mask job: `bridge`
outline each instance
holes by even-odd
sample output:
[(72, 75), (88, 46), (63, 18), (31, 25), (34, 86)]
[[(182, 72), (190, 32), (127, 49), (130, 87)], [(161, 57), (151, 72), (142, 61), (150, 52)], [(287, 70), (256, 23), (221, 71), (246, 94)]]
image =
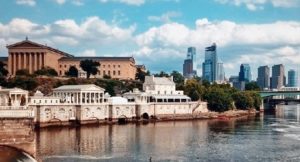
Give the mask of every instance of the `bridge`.
[(295, 96), (299, 95), (300, 97), (300, 91), (260, 91), (259, 93), (262, 98), (270, 97), (275, 96)]
[(275, 110), (273, 109), (277, 106), (275, 105), (281, 104), (288, 105), (288, 103), (300, 103), (300, 91), (261, 91), (259, 93), (263, 100), (263, 109), (268, 110)]

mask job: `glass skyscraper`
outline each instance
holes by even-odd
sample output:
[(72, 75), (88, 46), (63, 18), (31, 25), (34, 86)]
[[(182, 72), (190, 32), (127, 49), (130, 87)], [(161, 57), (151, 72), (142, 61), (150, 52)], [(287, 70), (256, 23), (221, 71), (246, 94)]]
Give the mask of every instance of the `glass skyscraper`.
[(284, 66), (281, 64), (276, 65), (272, 66), (272, 70), (271, 85), (271, 89), (280, 89), (280, 88), (285, 86), (286, 82), (286, 80), (284, 70)]
[(217, 47), (215, 43), (212, 44), (214, 45), (205, 48), (205, 59), (202, 65), (202, 78), (210, 82), (223, 82), (225, 77), (223, 65), (224, 64), (218, 61), (217, 51)]
[(298, 79), (297, 72), (294, 70), (292, 69), (288, 71), (288, 87), (297, 87), (298, 85)]
[(194, 47), (189, 47), (187, 53), (187, 57), (184, 61), (183, 68), (183, 73), (184, 77), (190, 78), (197, 75), (197, 70), (196, 53), (196, 48)]
[(270, 68), (267, 66), (260, 66), (258, 69), (258, 74), (257, 83), (261, 90), (265, 89), (269, 89), (270, 87)]
[(241, 64), (240, 68), (239, 77), (239, 81), (241, 81), (250, 82), (251, 80), (251, 69), (249, 64)]

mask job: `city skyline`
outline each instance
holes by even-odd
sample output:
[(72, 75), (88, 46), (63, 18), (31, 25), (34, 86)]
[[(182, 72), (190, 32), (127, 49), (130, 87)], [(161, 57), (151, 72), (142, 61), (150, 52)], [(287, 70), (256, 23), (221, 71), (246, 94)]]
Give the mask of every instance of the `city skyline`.
[[(186, 57), (186, 49), (191, 46), (197, 47), (198, 76), (201, 76), (201, 64), (204, 59), (204, 48), (215, 42), (218, 44), (218, 54), (224, 65), (224, 70), (227, 78), (238, 73), (240, 64), (249, 63), (252, 69), (256, 69), (261, 65), (285, 64), (286, 69), (297, 69), (300, 62), (300, 17), (299, 13), (300, 1), (296, 0), (287, 0), (283, 2), (277, 0), (259, 1), (238, 1), (218, 0), (195, 2), (179, 0), (156, 0), (152, 1), (144, 0), (106, 0), (92, 1), (70, 0), (49, 0), (45, 1), (27, 0), (3, 1), (0, 7), (0, 56), (7, 56), (6, 45), (23, 40), (27, 36), (31, 40), (57, 48), (78, 56), (134, 56), (139, 64), (145, 64), (151, 72), (158, 72), (162, 70), (168, 72), (174, 70), (181, 71), (182, 60)], [(252, 70), (253, 77), (257, 76), (256, 70)], [(211, 12), (218, 9), (218, 13)]]

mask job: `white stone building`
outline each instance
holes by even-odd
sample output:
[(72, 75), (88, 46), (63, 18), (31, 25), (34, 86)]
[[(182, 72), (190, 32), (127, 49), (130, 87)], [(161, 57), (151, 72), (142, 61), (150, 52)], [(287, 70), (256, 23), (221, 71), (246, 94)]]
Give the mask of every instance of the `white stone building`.
[(28, 91), (20, 89), (21, 88), (2, 88), (0, 85), (0, 119), (1, 117), (10, 118), (28, 118), (26, 117), (32, 118), (34, 114), (32, 109), (28, 109)]
[(207, 103), (199, 101), (195, 102), (191, 102), (191, 98), (183, 94), (183, 91), (177, 91), (176, 86), (173, 80), (173, 77), (165, 78), (167, 77), (162, 77), (146, 76), (145, 81), (143, 85), (143, 92), (139, 91), (140, 90), (135, 89), (131, 92), (125, 93), (123, 96), (131, 102), (135, 102), (137, 106), (136, 114), (137, 117), (141, 117), (147, 119), (150, 117), (171, 116), (192, 114), (195, 112), (207, 112)]

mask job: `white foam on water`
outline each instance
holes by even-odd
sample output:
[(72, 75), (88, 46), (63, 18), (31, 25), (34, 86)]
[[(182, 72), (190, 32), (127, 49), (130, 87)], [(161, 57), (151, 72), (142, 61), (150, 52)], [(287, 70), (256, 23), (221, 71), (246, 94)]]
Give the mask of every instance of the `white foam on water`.
[(291, 139), (299, 140), (300, 142), (300, 135), (296, 134), (285, 134), (284, 137), (293, 138)]
[(279, 128), (274, 128), (273, 131), (280, 132), (284, 132), (284, 133), (289, 131), (285, 130), (287, 129)]

